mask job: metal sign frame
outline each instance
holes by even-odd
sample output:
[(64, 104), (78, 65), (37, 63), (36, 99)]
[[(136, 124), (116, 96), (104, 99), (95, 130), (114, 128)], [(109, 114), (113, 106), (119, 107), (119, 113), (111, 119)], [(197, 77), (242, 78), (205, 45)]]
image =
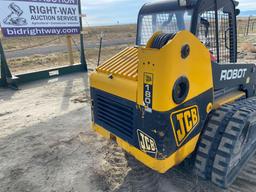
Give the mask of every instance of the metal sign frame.
[(41, 71), (22, 74), (15, 76), (12, 75), (7, 62), (5, 55), (4, 50), (1, 39), (0, 40), (0, 53), (1, 57), (0, 64), (1, 73), (0, 82), (0, 87), (11, 87), (16, 89), (18, 84), (20, 84), (34, 81), (44, 79), (55, 77), (68, 74), (79, 72), (88, 72), (88, 71), (85, 54), (84, 43), (84, 39), (82, 31), (83, 31), (82, 19), (81, 8), (81, 0), (78, 0), (79, 11), (80, 29), (80, 63), (78, 64), (71, 65), (58, 68), (52, 68), (45, 70)]
[(11, 73), (7, 64), (6, 58), (4, 53), (4, 49), (3, 48), (1, 38), (0, 40), (0, 65), (1, 71), (0, 86), (7, 86), (8, 84), (8, 79), (12, 78), (12, 77)]

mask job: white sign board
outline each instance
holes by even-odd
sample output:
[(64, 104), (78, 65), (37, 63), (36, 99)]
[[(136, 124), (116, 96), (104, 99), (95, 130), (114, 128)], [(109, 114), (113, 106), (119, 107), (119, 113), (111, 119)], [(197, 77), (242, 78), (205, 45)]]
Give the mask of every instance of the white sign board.
[(78, 0), (0, 0), (0, 23), (4, 36), (8, 37), (19, 36), (32, 36), (53, 35), (80, 34), (79, 9)]

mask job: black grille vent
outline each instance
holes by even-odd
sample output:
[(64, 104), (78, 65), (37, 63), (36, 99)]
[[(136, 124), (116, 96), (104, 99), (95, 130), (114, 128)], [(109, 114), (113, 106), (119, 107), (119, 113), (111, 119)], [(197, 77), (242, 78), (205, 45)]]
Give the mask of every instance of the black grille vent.
[(121, 134), (123, 137), (127, 137), (131, 139), (133, 136), (134, 118), (133, 120), (134, 112), (133, 108), (127, 105), (121, 101), (119, 102), (115, 97), (111, 96), (111, 98), (103, 96), (96, 94), (95, 111), (96, 122), (113, 133), (119, 135)]

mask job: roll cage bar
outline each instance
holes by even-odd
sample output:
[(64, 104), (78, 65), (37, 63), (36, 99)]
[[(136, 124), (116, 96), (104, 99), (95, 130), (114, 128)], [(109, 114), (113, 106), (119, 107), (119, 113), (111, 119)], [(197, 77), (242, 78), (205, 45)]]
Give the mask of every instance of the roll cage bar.
[[(157, 13), (161, 13), (173, 11), (184, 10), (193, 10), (193, 12), (190, 31), (195, 35), (198, 36), (199, 25), (202, 24), (206, 26), (210, 24), (207, 20), (207, 13), (211, 13), (211, 19), (214, 19), (214, 23), (210, 23), (215, 27), (211, 30), (212, 34), (216, 39), (214, 43), (216, 47), (216, 57), (219, 62), (223, 62), (221, 56), (222, 52), (221, 52), (223, 48), (220, 47), (225, 45), (225, 49), (229, 49), (229, 63), (237, 62), (237, 24), (236, 17), (240, 12), (236, 8), (239, 3), (233, 0), (186, 0), (186, 6), (180, 6), (179, 0), (166, 0), (168, 1), (163, 1), (152, 3), (145, 4), (141, 9), (139, 13), (138, 20), (137, 35), (136, 44), (139, 45), (139, 41), (140, 25), (142, 16), (145, 15)], [(221, 43), (219, 33), (220, 30), (219, 21), (223, 22), (222, 18), (219, 14), (220, 10), (226, 14), (227, 14), (226, 20), (228, 20), (228, 28), (224, 29), (223, 34), (225, 37), (225, 43)], [(200, 17), (204, 14), (204, 17)]]

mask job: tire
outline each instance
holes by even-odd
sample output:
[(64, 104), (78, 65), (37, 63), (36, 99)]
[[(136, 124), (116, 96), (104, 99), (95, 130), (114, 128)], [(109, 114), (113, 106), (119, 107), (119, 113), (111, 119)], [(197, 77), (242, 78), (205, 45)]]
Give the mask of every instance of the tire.
[(213, 183), (222, 188), (228, 188), (236, 178), (243, 167), (254, 154), (256, 147), (256, 131), (253, 130), (256, 128), (256, 98), (252, 98), (244, 100), (231, 104), (225, 105), (211, 113), (207, 123), (202, 133), (197, 150), (195, 163), (196, 173), (204, 179), (211, 180)]

